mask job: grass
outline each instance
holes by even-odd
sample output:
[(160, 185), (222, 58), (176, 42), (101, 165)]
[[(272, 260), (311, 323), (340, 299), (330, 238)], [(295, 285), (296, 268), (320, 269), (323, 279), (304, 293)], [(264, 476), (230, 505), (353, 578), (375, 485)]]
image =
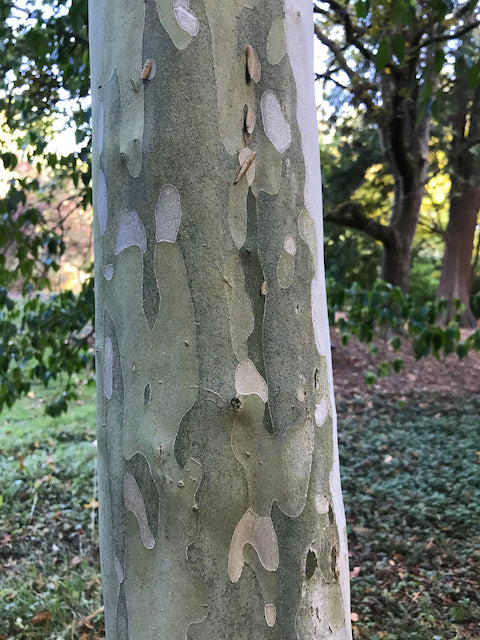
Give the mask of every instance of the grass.
[[(352, 604), (355, 640), (480, 640), (480, 467), (478, 463), (480, 399), (450, 398), (425, 395), (407, 399), (373, 396), (339, 403), (340, 449), (352, 569)], [(95, 454), (95, 422), (94, 389), (80, 384), (80, 395), (67, 414), (56, 419), (44, 416), (44, 388), (39, 388), (0, 417), (0, 640), (99, 640), (103, 635), (96, 525)]]
[[(103, 637), (103, 623), (101, 613), (94, 615), (101, 607), (97, 533), (95, 526), (96, 515), (95, 462), (96, 454), (94, 388), (79, 384), (79, 399), (71, 403), (71, 408), (67, 414), (58, 418), (45, 416), (45, 388), (34, 386), (34, 391), (0, 416), (0, 578), (0, 640), (14, 638), (21, 640), (93, 639)], [(49, 393), (53, 396), (56, 390), (52, 388)]]

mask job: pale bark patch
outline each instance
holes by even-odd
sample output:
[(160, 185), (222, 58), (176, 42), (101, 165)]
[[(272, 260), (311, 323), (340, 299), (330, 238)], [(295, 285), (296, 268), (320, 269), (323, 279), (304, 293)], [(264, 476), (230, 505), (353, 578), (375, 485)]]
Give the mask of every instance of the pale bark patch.
[(328, 416), (328, 399), (324, 396), (320, 401), (320, 402), (315, 405), (315, 417), (317, 426), (322, 426), (325, 422)]
[(273, 627), (275, 625), (276, 621), (276, 608), (274, 604), (266, 604), (264, 608), (264, 613), (266, 622), (269, 627)]
[(120, 585), (124, 580), (124, 573), (122, 565), (119, 559), (115, 556), (114, 559), (115, 570), (117, 575), (117, 578)]
[(199, 21), (189, 7), (189, 0), (173, 0), (174, 11), (176, 19), (180, 27), (190, 35), (194, 37), (199, 33)]
[(255, 366), (251, 360), (247, 359), (239, 363), (235, 372), (235, 387), (238, 395), (247, 395), (256, 394), (266, 403), (268, 399), (268, 389), (267, 384), (263, 377), (259, 374)]
[(111, 281), (113, 277), (114, 271), (114, 267), (112, 263), (108, 263), (104, 268), (104, 276), (107, 281)]
[(119, 223), (115, 249), (115, 255), (117, 255), (126, 248), (137, 245), (144, 254), (147, 249), (147, 240), (144, 226), (136, 211), (131, 211), (122, 217)]
[(285, 239), (284, 244), (284, 249), (286, 252), (292, 256), (295, 256), (297, 252), (297, 243), (295, 238), (290, 234), (288, 234)]
[(104, 235), (106, 229), (108, 213), (108, 205), (107, 188), (105, 176), (102, 170), (100, 168), (98, 175), (97, 194), (96, 205), (97, 203), (96, 209), (99, 222), (100, 230), (101, 234)]
[(137, 483), (134, 477), (130, 474), (126, 472), (124, 479), (124, 502), (125, 508), (134, 514), (138, 522), (142, 542), (146, 549), (154, 549), (155, 541), (148, 525), (147, 515), (144, 501)]
[(291, 143), (291, 131), (290, 126), (286, 118), (281, 105), (276, 95), (272, 91), (268, 90), (262, 95), (261, 102), (261, 110), (264, 129), (267, 136), (278, 151), (282, 153), (287, 150)]
[(228, 563), (228, 573), (232, 582), (237, 582), (242, 574), (244, 563), (243, 546), (249, 544), (254, 548), (263, 567), (268, 571), (277, 571), (279, 563), (279, 554), (277, 538), (270, 516), (263, 517), (259, 516), (250, 509), (248, 509), (236, 527), (231, 542)]
[(251, 108), (247, 105), (245, 120), (245, 128), (248, 134), (252, 134), (256, 124), (256, 115), (254, 109)]
[(104, 354), (103, 377), (103, 384), (104, 394), (106, 398), (110, 400), (112, 396), (113, 390), (113, 348), (111, 340), (109, 336), (105, 337)]
[(156, 238), (157, 242), (163, 242), (175, 243), (180, 225), (182, 216), (181, 202), (179, 193), (175, 186), (168, 184), (163, 186), (160, 192), (155, 211), (156, 227)]

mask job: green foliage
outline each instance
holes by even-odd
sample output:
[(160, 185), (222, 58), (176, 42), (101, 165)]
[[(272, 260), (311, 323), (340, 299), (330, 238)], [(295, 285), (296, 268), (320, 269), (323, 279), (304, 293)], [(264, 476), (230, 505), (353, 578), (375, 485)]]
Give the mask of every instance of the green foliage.
[(360, 619), (354, 623), (354, 638), (359, 640), (375, 638), (386, 640), (423, 640), (436, 637), (458, 640), (475, 637), (480, 623), (480, 606), (478, 598), (480, 570), (478, 557), (479, 533), (474, 524), (480, 517), (480, 476), (477, 458), (479, 401), (476, 397), (448, 398), (425, 394), (414, 398), (372, 396), (368, 402), (359, 397), (338, 403), (340, 452), (352, 571), (352, 609)]
[(5, 289), (0, 289), (0, 411), (5, 405), (10, 407), (22, 395), (30, 390), (32, 381), (40, 381), (46, 388), (51, 381), (61, 377), (63, 384), (60, 394), (45, 405), (47, 413), (53, 416), (58, 415), (67, 408), (68, 402), (76, 397), (76, 386), (73, 381), (73, 375), (93, 368), (93, 350), (91, 342), (94, 330), (92, 323), (93, 317), (93, 278), (85, 283), (80, 294), (76, 295), (68, 291), (42, 299), (39, 294), (27, 300), (23, 304), (15, 303), (9, 298)]
[[(465, 341), (461, 340), (459, 325), (460, 315), (463, 308), (459, 300), (455, 300), (453, 304), (455, 311), (453, 319), (444, 327), (441, 323), (447, 312), (447, 301), (443, 299), (418, 304), (411, 295), (378, 279), (371, 288), (366, 289), (355, 283), (346, 288), (331, 279), (327, 283), (327, 291), (330, 325), (335, 326), (340, 330), (343, 344), (347, 344), (350, 337), (355, 336), (362, 342), (369, 343), (372, 353), (377, 352), (373, 341), (376, 335), (390, 336), (390, 346), (393, 353), (397, 352), (400, 346), (402, 337), (407, 336), (413, 339), (413, 350), (417, 359), (431, 355), (438, 359), (455, 352), (459, 358), (465, 358), (470, 350), (480, 350), (480, 330), (475, 330)], [(388, 360), (380, 362), (376, 373), (366, 372), (366, 383), (373, 386), (377, 376), (384, 376), (403, 367), (401, 359), (397, 358), (392, 361)]]

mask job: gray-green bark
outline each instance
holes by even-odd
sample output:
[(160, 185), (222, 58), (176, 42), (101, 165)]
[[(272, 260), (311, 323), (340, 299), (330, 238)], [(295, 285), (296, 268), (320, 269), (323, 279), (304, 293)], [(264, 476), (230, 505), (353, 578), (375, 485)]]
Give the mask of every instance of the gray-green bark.
[(346, 640), (351, 637), (348, 609), (348, 562), (339, 478), (321, 243), (320, 175), (313, 91), (311, 6), (309, 0), (146, 0), (91, 0), (90, 7), (94, 139), (93, 152), (94, 173), (100, 523), (101, 562), (108, 640), (322, 639)]

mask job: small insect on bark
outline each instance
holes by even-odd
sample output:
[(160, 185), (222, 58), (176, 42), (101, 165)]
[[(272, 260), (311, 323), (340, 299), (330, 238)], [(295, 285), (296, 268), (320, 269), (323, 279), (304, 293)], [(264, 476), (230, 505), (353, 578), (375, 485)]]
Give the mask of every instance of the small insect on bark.
[(147, 59), (144, 64), (142, 69), (141, 78), (142, 80), (146, 80), (148, 79), (152, 69), (152, 61), (149, 59)]
[(252, 152), (246, 159), (241, 167), (237, 176), (234, 181), (234, 184), (237, 184), (240, 180), (245, 174), (248, 170), (254, 160), (256, 156), (256, 152)]

